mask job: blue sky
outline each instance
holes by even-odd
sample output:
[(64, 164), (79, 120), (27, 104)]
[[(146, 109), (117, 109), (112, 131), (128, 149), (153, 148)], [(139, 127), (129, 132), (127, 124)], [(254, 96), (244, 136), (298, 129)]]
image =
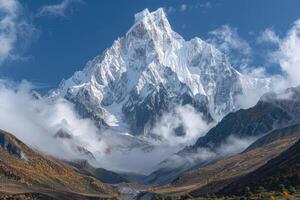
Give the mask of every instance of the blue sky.
[[(244, 62), (249, 67), (267, 66), (268, 73), (281, 73), (276, 64), (272, 65), (267, 62), (266, 53), (275, 48), (273, 44), (263, 44), (258, 41), (262, 34), (267, 28), (276, 34), (276, 37), (284, 37), (295, 21), (300, 18), (300, 0), (235, 0), (225, 1), (215, 0), (211, 1), (203, 0), (192, 0), (186, 1), (172, 0), (168, 1), (150, 0), (42, 0), (19, 0), (18, 5), (19, 9), (11, 13), (11, 20), (15, 23), (19, 23), (16, 30), (20, 32), (9, 35), (11, 48), (4, 52), (6, 53), (0, 65), (0, 77), (18, 81), (25, 79), (44, 86), (49, 89), (56, 87), (63, 78), (68, 78), (77, 70), (82, 69), (86, 62), (102, 52), (106, 48), (110, 47), (115, 39), (124, 35), (132, 24), (134, 14), (146, 8), (151, 11), (161, 7), (165, 9), (172, 28), (187, 40), (196, 36), (220, 44), (217, 40), (223, 37), (219, 34), (228, 31), (240, 42), (238, 47), (232, 51), (225, 46), (224, 51), (228, 50), (233, 58), (250, 58)], [(1, 6), (6, 6), (5, 0), (0, 0), (0, 20), (7, 15)], [(233, 61), (238, 69), (240, 64)], [(2, 30), (0, 25), (0, 35)]]

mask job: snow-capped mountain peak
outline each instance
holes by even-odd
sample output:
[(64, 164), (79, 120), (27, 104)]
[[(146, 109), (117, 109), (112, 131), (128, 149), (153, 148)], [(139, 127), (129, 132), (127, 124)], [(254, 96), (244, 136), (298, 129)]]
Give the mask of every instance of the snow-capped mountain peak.
[(147, 8), (142, 11), (138, 13), (135, 14), (134, 19), (134, 25), (138, 24), (142, 22), (147, 23), (153, 23), (157, 26), (163, 29), (164, 28), (172, 29), (168, 21), (165, 13), (163, 9), (161, 8), (160, 8), (153, 12), (150, 12)]
[(199, 112), (203, 114), (205, 120), (212, 121), (215, 116), (222, 116), (238, 108), (235, 97), (246, 92), (246, 89), (264, 86), (268, 88), (268, 83), (264, 80), (253, 80), (237, 72), (230, 64), (225, 55), (211, 45), (199, 38), (195, 38), (186, 42), (180, 35), (173, 31), (162, 8), (152, 12), (146, 9), (135, 15), (134, 24), (124, 36), (113, 42), (112, 46), (89, 62), (82, 71), (76, 72), (71, 78), (62, 82), (59, 88), (53, 92), (52, 97), (63, 97), (73, 102), (82, 116), (92, 118), (102, 127), (110, 127), (122, 131), (139, 134), (145, 134), (164, 112), (168, 112), (178, 105), (185, 104), (190, 104)]

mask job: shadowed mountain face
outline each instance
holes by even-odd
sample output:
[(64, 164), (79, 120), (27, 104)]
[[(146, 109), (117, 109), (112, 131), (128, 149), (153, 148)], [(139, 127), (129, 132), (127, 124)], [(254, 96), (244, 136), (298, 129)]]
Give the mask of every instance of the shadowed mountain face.
[(287, 187), (292, 186), (300, 189), (300, 140), (298, 142), (285, 151), (277, 157), (271, 160), (267, 163), (253, 172), (250, 173), (236, 180), (231, 184), (222, 190), (221, 189), (221, 193), (230, 194), (243, 194), (247, 186), (254, 190), (261, 186), (269, 190), (279, 190), (280, 184), (282, 184)]
[[(230, 139), (234, 138), (237, 141), (245, 141), (249, 140), (249, 145), (254, 141), (276, 129), (286, 127), (298, 123), (300, 120), (300, 87), (296, 87), (294, 88), (290, 88), (280, 93), (269, 93), (263, 96), (260, 100), (254, 107), (247, 109), (242, 109), (231, 113), (226, 116), (213, 128), (204, 136), (199, 138), (193, 146), (187, 147), (168, 159), (162, 162), (159, 169), (151, 174), (148, 178), (148, 182), (152, 183), (165, 184), (175, 179), (179, 175), (184, 172), (198, 167), (202, 167), (212, 162), (234, 154), (242, 152), (246, 147), (228, 152), (228, 146), (233, 146), (238, 144), (230, 143)], [(213, 155), (208, 158), (204, 158), (200, 157), (201, 153), (205, 154), (209, 153)]]
[(26, 197), (42, 199), (65, 199), (69, 198), (78, 199), (89, 199), (89, 197), (101, 197), (99, 196), (108, 197), (112, 195), (110, 186), (104, 184), (92, 177), (82, 175), (73, 169), (57, 160), (43, 155), (36, 151), (31, 149), (12, 135), (4, 131), (0, 130), (0, 191), (1, 197), (16, 197), (23, 195)]
[(231, 113), (224, 117), (220, 123), (215, 127), (208, 132), (206, 136), (200, 137), (192, 148), (205, 147), (213, 149), (220, 146), (224, 139), (225, 138), (231, 135), (234, 135), (240, 138), (245, 137), (253, 137), (261, 136), (275, 129), (291, 125), (291, 124), (299, 122), (300, 118), (299, 109), (300, 111), (300, 87), (296, 87), (294, 88), (290, 88), (280, 93), (268, 93), (262, 97), (258, 103), (254, 107), (244, 110), (242, 109), (236, 112)]
[(297, 124), (291, 125), (283, 128), (277, 129), (260, 138), (251, 144), (244, 152), (250, 151), (257, 148), (262, 147), (274, 141), (279, 140), (286, 137), (298, 137), (300, 134), (300, 125), (299, 123)]

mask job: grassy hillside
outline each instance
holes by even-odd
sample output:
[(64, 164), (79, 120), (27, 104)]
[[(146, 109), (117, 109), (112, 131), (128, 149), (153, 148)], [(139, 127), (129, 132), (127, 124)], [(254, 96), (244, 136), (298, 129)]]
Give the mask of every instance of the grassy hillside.
[(296, 189), (300, 189), (300, 140), (298, 142), (285, 151), (277, 157), (271, 160), (256, 170), (238, 179), (228, 186), (221, 191), (222, 193), (231, 194), (241, 194), (245, 193), (246, 188), (250, 189), (254, 191), (258, 190), (259, 188), (263, 188), (268, 191), (282, 191), (292, 187)]

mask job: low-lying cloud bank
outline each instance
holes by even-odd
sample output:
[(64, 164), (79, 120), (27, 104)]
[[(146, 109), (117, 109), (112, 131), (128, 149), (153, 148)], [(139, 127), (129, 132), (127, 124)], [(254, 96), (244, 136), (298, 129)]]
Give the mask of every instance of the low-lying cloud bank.
[[(34, 86), (25, 81), (19, 84), (4, 80), (0, 80), (0, 128), (7, 131), (11, 132), (27, 144), (45, 153), (64, 159), (87, 159), (96, 166), (118, 171), (128, 171), (144, 173), (150, 173), (153, 167), (160, 162), (181, 149), (187, 144), (192, 144), (200, 136), (204, 135), (209, 127), (195, 110), (190, 106), (183, 106), (175, 109), (175, 115), (167, 114), (163, 116), (161, 121), (154, 127), (154, 133), (163, 138), (160, 140), (140, 137), (136, 137), (126, 134), (121, 134), (109, 131), (100, 131), (90, 119), (83, 119), (78, 115), (74, 109), (73, 104), (63, 99), (52, 99), (40, 97), (33, 91)], [(177, 136), (173, 134), (172, 130), (180, 125), (182, 125), (186, 135)]]
[(260, 137), (245, 137), (241, 138), (233, 135), (231, 135), (224, 139), (224, 141), (217, 148), (199, 147), (196, 149), (191, 149), (186, 151), (182, 151), (177, 154), (171, 156), (163, 162), (156, 166), (156, 170), (165, 169), (174, 170), (174, 174), (177, 175), (187, 170), (191, 169), (195, 167), (195, 165), (199, 166), (203, 166), (217, 160), (243, 152), (249, 145)]
[(83, 146), (92, 150), (99, 146), (98, 141), (93, 140), (97, 137), (98, 130), (90, 120), (79, 118), (73, 109), (73, 105), (62, 99), (60, 99), (54, 102), (49, 102), (45, 99), (39, 98), (32, 93), (32, 85), (26, 81), (19, 84), (10, 83), (2, 80), (0, 83), (0, 127), (15, 134), (20, 139), (30, 145), (53, 155), (58, 155), (62, 158), (80, 158), (80, 152), (76, 152), (71, 143), (67, 140), (59, 140), (54, 137), (57, 132), (62, 129), (72, 133), (72, 142), (81, 146)]

